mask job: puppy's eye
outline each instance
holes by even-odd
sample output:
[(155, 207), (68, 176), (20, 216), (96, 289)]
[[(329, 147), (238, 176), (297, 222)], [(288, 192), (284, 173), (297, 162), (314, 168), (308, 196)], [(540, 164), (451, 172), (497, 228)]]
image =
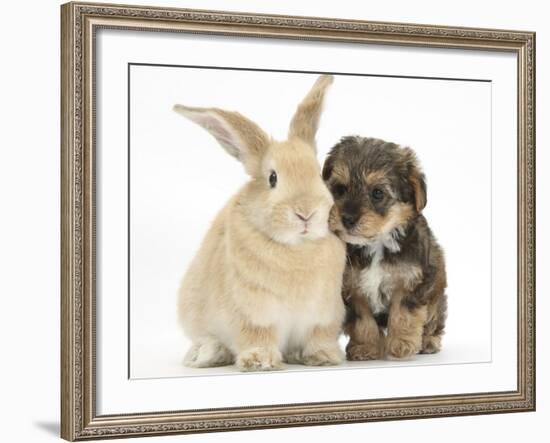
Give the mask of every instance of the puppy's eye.
[(276, 172), (272, 170), (269, 176), (269, 183), (271, 188), (273, 188), (276, 186), (277, 182), (277, 176)]
[(334, 196), (338, 198), (343, 196), (347, 191), (347, 187), (345, 185), (341, 184), (337, 184), (332, 187), (332, 191), (334, 195)]
[(371, 192), (371, 195), (374, 200), (379, 201), (383, 199), (384, 197), (384, 192), (382, 189), (378, 188), (374, 188)]

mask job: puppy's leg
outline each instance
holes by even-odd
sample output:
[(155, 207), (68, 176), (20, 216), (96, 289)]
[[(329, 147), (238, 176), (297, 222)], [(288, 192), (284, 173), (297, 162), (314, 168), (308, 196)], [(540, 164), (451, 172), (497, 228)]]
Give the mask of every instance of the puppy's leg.
[(429, 313), (429, 317), (427, 322), (424, 327), (422, 341), (422, 348), (420, 352), (424, 354), (430, 354), (439, 352), (441, 349), (441, 342), (444, 332), (447, 310), (447, 302), (446, 295), (442, 294), (435, 304), (430, 305), (428, 309)]
[(382, 339), (383, 335), (373, 315), (366, 298), (360, 295), (351, 296), (349, 303), (352, 310), (352, 317), (345, 326), (345, 332), (350, 338), (346, 348), (347, 359), (353, 361), (360, 361), (371, 360), (379, 358), (383, 354)]
[(338, 340), (341, 330), (341, 325), (336, 323), (325, 326), (318, 326), (314, 327), (306, 339), (302, 350), (301, 360), (302, 364), (310, 366), (318, 366), (337, 365), (341, 363), (343, 359), (343, 353), (339, 345)]
[(397, 359), (408, 358), (420, 352), (422, 348), (422, 341), (424, 326), (427, 319), (427, 305), (413, 306), (408, 306), (402, 302), (403, 296), (394, 296), (391, 301), (390, 310), (388, 321), (388, 334), (386, 338), (385, 346), (388, 357)]
[(278, 346), (278, 339), (275, 329), (271, 327), (262, 327), (243, 322), (240, 329), (237, 343), (238, 353), (237, 351), (236, 365), (242, 371), (265, 371), (282, 369), (282, 356)]

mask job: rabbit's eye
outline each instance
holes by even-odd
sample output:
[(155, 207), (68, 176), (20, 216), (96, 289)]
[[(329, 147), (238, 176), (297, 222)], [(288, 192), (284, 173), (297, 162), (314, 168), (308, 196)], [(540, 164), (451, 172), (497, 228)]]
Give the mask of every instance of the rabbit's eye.
[(269, 183), (271, 188), (273, 188), (276, 186), (277, 182), (277, 175), (275, 171), (271, 171), (269, 178)]

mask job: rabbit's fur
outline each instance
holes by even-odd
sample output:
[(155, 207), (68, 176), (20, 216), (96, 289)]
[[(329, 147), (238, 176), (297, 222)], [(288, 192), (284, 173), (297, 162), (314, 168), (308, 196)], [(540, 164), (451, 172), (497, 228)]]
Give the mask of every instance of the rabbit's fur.
[(175, 110), (209, 131), (228, 152), (242, 162), (251, 178), (217, 215), (183, 280), (179, 292), (179, 316), (185, 332), (193, 343), (183, 362), (190, 367), (210, 367), (234, 363), (243, 371), (280, 369), (284, 362), (311, 365), (331, 365), (341, 363), (343, 356), (338, 343), (345, 311), (341, 296), (342, 277), (345, 264), (345, 248), (343, 242), (328, 230), (328, 216), (333, 203), (332, 197), (322, 180), (315, 150), (315, 135), (319, 123), (325, 91), (332, 81), (332, 76), (321, 76), (299, 106), (291, 122), (287, 142), (272, 141), (257, 125), (238, 113), (211, 108), (191, 108), (176, 104)]

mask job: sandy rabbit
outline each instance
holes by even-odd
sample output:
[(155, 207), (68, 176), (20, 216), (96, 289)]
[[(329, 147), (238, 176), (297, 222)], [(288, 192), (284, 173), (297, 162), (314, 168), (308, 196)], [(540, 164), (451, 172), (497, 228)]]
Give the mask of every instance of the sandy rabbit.
[(284, 362), (311, 365), (334, 365), (342, 362), (343, 354), (338, 343), (345, 312), (341, 296), (342, 277), (345, 264), (345, 248), (343, 242), (328, 230), (328, 215), (334, 201), (323, 181), (316, 156), (315, 139), (326, 90), (333, 80), (332, 76), (322, 75), (315, 83), (297, 109), (291, 122), (287, 141), (275, 141), (254, 123), (238, 113), (214, 108), (198, 108), (176, 105), (174, 110), (207, 130), (228, 153), (240, 161), (251, 178), (217, 215), (183, 280), (179, 292), (179, 316), (185, 332), (193, 343), (183, 362), (190, 367), (210, 367), (235, 363), (241, 371), (281, 369)]

